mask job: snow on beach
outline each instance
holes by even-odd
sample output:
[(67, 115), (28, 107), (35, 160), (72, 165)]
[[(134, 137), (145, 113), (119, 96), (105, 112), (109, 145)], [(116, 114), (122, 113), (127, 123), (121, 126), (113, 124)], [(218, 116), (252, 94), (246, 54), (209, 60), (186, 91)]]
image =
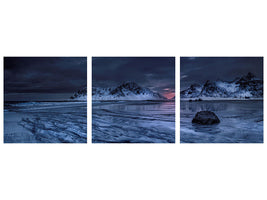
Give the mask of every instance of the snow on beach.
[[(215, 100), (217, 101), (199, 101), (195, 102), (181, 101), (180, 108), (181, 106), (180, 117), (180, 139), (181, 143), (263, 143), (263, 101), (256, 100), (236, 101), (238, 100), (232, 101), (231, 100), (225, 101)], [(221, 122), (219, 124), (209, 125), (203, 125), (193, 124), (192, 121), (196, 113), (203, 110), (214, 111), (219, 118)]]
[(87, 143), (87, 102), (75, 102), (5, 102), (4, 123), (4, 142), (7, 143)]
[(93, 143), (175, 143), (175, 102), (145, 101), (111, 101), (107, 102), (93, 101), (92, 116), (92, 139)]

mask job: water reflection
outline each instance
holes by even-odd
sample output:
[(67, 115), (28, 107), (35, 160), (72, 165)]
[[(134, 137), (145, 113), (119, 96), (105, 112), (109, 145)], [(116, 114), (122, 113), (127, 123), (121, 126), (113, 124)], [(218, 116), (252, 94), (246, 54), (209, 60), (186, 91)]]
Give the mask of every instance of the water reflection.
[(224, 102), (211, 103), (203, 102), (181, 102), (181, 110), (188, 111), (197, 112), (205, 110), (208, 111), (215, 111), (226, 110), (228, 107), (230, 105)]
[(219, 124), (208, 125), (192, 124), (193, 130), (196, 132), (201, 132), (213, 134), (220, 133), (221, 131), (218, 125)]
[(145, 111), (143, 112), (150, 111), (168, 111), (175, 111), (175, 103), (173, 102), (158, 102), (154, 103), (146, 102), (117, 102), (119, 103), (105, 104), (95, 105), (94, 107), (98, 109), (105, 109), (115, 111), (138, 111), (140, 112)]

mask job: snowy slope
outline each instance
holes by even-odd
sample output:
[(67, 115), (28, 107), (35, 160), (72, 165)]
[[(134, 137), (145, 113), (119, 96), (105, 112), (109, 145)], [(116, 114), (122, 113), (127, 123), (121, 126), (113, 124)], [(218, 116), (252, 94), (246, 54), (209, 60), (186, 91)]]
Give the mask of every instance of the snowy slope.
[(165, 100), (166, 98), (158, 93), (156, 93), (147, 88), (143, 88), (134, 82), (126, 82), (122, 84), (115, 88), (93, 88), (92, 95), (92, 99), (95, 100)]
[(252, 73), (248, 73), (247, 75), (240, 78), (236, 78), (236, 79), (230, 82), (222, 81), (209, 81), (211, 80), (206, 81), (204, 85), (200, 85), (194, 84), (192, 85), (187, 89), (180, 92), (181, 98), (194, 98), (198, 97), (205, 98), (234, 98), (232, 99), (239, 98), (262, 98), (263, 96), (263, 81), (259, 79), (256, 78)]
[(73, 96), (70, 97), (70, 99), (80, 101), (87, 101), (87, 87), (85, 87), (81, 89), (74, 93)]
[(191, 98), (198, 97), (202, 89), (202, 86), (199, 84), (194, 84), (192, 85), (187, 89), (182, 91), (181, 91), (180, 95), (182, 96), (180, 97), (189, 97)]

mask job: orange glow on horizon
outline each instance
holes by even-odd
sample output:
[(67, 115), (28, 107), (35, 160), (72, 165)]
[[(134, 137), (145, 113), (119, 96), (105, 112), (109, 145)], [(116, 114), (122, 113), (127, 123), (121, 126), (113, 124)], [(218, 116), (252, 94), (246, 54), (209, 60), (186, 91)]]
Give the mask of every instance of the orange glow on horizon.
[(174, 97), (175, 95), (175, 93), (173, 92), (169, 92), (171, 93), (166, 93), (162, 94), (167, 98), (170, 99)]

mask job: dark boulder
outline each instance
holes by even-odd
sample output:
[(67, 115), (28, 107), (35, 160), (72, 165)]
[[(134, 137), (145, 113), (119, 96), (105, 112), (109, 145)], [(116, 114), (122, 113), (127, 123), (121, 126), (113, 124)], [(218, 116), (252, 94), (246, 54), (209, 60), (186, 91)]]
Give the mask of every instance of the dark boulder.
[(219, 118), (215, 115), (216, 114), (210, 111), (200, 111), (199, 113), (198, 111), (192, 121), (192, 123), (202, 124), (205, 125), (209, 125), (213, 124), (220, 123), (220, 122)]

